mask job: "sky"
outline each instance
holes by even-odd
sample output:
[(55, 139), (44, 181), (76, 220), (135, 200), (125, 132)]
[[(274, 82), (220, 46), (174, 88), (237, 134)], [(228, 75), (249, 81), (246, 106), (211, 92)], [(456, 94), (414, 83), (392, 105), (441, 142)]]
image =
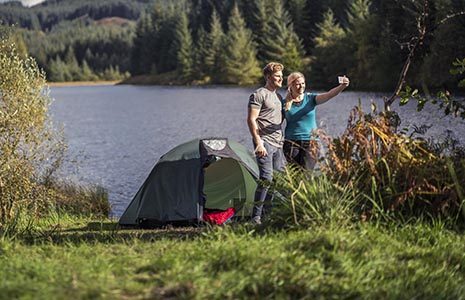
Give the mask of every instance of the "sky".
[[(24, 6), (32, 6), (39, 3), (46, 1), (44, 0), (20, 0)], [(7, 2), (12, 0), (0, 0), (0, 4), (1, 3)]]

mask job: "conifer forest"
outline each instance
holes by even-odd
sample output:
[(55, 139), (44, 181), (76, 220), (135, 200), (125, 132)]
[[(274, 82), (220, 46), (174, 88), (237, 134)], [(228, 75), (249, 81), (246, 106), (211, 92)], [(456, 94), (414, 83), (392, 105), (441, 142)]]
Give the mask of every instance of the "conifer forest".
[(414, 0), (410, 1), (392, 0), (256, 0), (252, 1), (240, 0), (105, 0), (101, 1), (49, 0), (32, 7), (24, 7), (18, 2), (0, 3), (0, 17), (2, 25), (14, 25), (18, 47), (25, 53), (30, 54), (45, 71), (50, 81), (113, 80), (144, 76), (167, 79), (176, 84), (217, 84), (252, 85), (260, 83), (262, 66), (269, 61), (279, 61), (285, 65), (285, 75), (293, 71), (300, 71), (305, 74), (310, 85), (315, 88), (326, 88), (335, 84), (337, 76), (345, 74), (350, 77), (352, 87), (359, 90), (392, 91), (395, 87), (406, 60), (409, 59), (409, 71), (405, 78), (409, 85), (434, 89), (455, 89), (461, 79), (449, 72), (455, 60), (465, 58), (465, 0)]

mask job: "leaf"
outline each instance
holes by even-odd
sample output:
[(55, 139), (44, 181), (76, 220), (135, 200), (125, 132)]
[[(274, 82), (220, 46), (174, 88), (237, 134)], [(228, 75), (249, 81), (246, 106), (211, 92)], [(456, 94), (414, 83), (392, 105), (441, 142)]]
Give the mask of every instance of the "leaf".
[(427, 100), (423, 98), (424, 99), (420, 99), (418, 100), (417, 111), (419, 111), (423, 110), (424, 107), (427, 101)]
[(411, 99), (407, 96), (403, 97), (400, 99), (399, 105), (402, 106), (406, 105), (410, 100)]

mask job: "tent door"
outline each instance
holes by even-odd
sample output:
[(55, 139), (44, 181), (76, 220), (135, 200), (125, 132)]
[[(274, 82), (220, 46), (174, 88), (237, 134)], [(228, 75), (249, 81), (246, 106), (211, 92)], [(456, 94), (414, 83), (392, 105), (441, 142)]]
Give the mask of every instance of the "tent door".
[[(204, 170), (204, 181), (202, 193), (205, 197), (203, 202), (204, 208), (211, 209), (225, 210), (230, 207), (236, 208), (236, 215), (244, 216), (245, 211), (251, 211), (253, 195), (251, 196), (255, 191), (255, 182), (249, 173), (239, 162), (232, 158), (223, 158), (210, 163)], [(253, 184), (248, 184), (248, 180), (252, 180)], [(251, 178), (246, 178), (248, 176)]]

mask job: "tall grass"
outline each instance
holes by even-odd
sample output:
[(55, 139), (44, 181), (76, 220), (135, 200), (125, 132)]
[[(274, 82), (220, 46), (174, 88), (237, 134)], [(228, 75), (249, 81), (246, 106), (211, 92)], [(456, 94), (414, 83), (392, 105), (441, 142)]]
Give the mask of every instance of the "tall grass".
[(111, 208), (109, 203), (107, 190), (99, 186), (84, 186), (71, 183), (59, 183), (52, 181), (46, 190), (46, 195), (42, 196), (48, 200), (48, 203), (38, 212), (31, 214), (25, 209), (18, 209), (13, 217), (0, 228), (0, 240), (13, 240), (26, 238), (31, 240), (44, 235), (49, 235), (52, 227), (51, 222), (56, 224), (56, 220), (69, 219), (73, 220), (77, 217), (92, 218), (95, 220), (108, 218)]
[(346, 226), (358, 218), (354, 210), (363, 195), (355, 193), (348, 185), (339, 185), (333, 182), (325, 175), (316, 176), (310, 172), (303, 171), (296, 168), (288, 167), (283, 174), (278, 174), (276, 181), (275, 188), (277, 192), (281, 197), (277, 197), (273, 210), (271, 221), (275, 226), (292, 227), (310, 227), (318, 225)]
[(81, 185), (73, 183), (52, 181), (49, 185), (51, 192), (50, 198), (53, 199), (53, 207), (59, 211), (67, 212), (67, 214), (82, 215), (100, 217), (108, 217), (111, 209), (108, 197), (108, 191), (103, 187), (96, 185)]

